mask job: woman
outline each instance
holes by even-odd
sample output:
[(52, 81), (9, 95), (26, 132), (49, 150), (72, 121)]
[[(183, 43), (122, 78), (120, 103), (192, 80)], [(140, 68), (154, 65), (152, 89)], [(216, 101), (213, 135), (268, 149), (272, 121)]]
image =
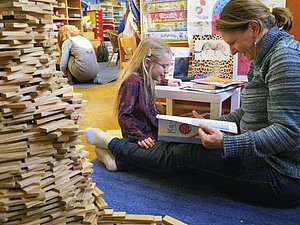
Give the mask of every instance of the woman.
[[(203, 145), (182, 144), (159, 142), (152, 148), (146, 151), (127, 141), (108, 136), (100, 135), (90, 138), (89, 142), (103, 148), (109, 149), (116, 159), (116, 165), (118, 169), (130, 165), (138, 166), (153, 171), (166, 171), (176, 169), (191, 169), (199, 171), (199, 176), (206, 178), (207, 182), (236, 194), (242, 199), (262, 204), (277, 206), (300, 203), (300, 75), (300, 43), (294, 40), (293, 36), (286, 33), (292, 26), (292, 17), (288, 9), (277, 7), (270, 9), (258, 0), (231, 0), (225, 6), (216, 25), (217, 29), (224, 40), (229, 44), (232, 54), (241, 53), (253, 62), (248, 74), (248, 83), (243, 90), (241, 96), (241, 108), (227, 115), (222, 116), (218, 119), (235, 122), (239, 128), (239, 135), (229, 135), (204, 125), (199, 126), (199, 135)], [(90, 136), (88, 128), (86, 133)]]
[(60, 30), (58, 34), (58, 44), (61, 50), (61, 56), (60, 69), (68, 78), (69, 83), (71, 84), (75, 81), (80, 82), (85, 82), (92, 81), (97, 76), (98, 72), (98, 65), (96, 56), (94, 50), (93, 46), (89, 40), (80, 35), (80, 31), (74, 26), (68, 25), (64, 25)]

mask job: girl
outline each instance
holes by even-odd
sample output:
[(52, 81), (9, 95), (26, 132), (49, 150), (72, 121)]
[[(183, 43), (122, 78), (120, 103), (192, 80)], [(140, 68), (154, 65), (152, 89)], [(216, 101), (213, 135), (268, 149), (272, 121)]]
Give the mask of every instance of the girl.
[(170, 80), (164, 79), (172, 60), (172, 53), (170, 47), (160, 39), (152, 38), (145, 38), (139, 45), (128, 66), (122, 70), (119, 76), (120, 83), (117, 101), (118, 121), (121, 128), (123, 137), (126, 138), (144, 148), (150, 148), (154, 145), (158, 135), (158, 121), (155, 117), (159, 112), (155, 105), (154, 88), (155, 84), (175, 86), (181, 85), (181, 79), (176, 79)]
[[(145, 38), (139, 45), (127, 67), (122, 70), (119, 76), (119, 89), (116, 104), (116, 109), (118, 113), (118, 120), (122, 133), (123, 137), (127, 139), (131, 142), (136, 143), (142, 148), (150, 148), (154, 146), (158, 135), (158, 121), (156, 116), (159, 112), (155, 105), (154, 88), (156, 84), (175, 86), (181, 85), (181, 79), (176, 79), (168, 80), (163, 78), (168, 70), (172, 60), (172, 53), (169, 46), (160, 39), (152, 38)], [(114, 157), (107, 149), (96, 148), (96, 154), (99, 160), (104, 163), (106, 167), (109, 171), (113, 171), (117, 170)], [(86, 138), (89, 143), (94, 144), (94, 138), (100, 136), (99, 129), (93, 128), (89, 128), (86, 132)]]
[(91, 81), (97, 76), (98, 72), (98, 65), (95, 53), (91, 42), (87, 39), (80, 35), (80, 32), (75, 26), (67, 25), (61, 28), (58, 34), (58, 44), (61, 50), (61, 56), (60, 69), (68, 78), (69, 83), (72, 84), (75, 79), (80, 82), (84, 82)]

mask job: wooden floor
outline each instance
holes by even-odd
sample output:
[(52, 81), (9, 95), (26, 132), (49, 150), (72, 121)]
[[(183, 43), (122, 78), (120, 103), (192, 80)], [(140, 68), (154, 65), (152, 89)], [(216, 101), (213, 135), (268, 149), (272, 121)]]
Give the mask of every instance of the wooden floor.
[[(116, 93), (116, 81), (110, 83), (102, 85), (97, 85), (96, 87), (81, 89), (83, 88), (74, 88), (74, 91), (83, 94), (83, 98), (88, 101), (87, 105), (85, 107), (83, 114), (84, 117), (81, 120), (80, 125), (83, 130), (89, 127), (95, 127), (99, 128), (103, 130), (112, 130), (119, 129), (119, 125), (118, 125), (116, 116), (114, 114), (114, 104)], [(89, 151), (89, 159), (94, 159), (96, 156), (94, 152), (94, 146), (88, 144), (82, 135), (82, 143), (86, 146), (86, 150)]]

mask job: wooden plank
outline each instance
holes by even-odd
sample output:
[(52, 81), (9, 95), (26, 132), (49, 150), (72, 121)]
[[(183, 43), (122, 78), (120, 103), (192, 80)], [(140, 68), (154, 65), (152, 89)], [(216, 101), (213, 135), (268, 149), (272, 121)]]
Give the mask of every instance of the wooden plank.
[[(67, 117), (67, 115), (63, 113), (59, 113), (52, 116), (50, 116), (40, 119), (38, 119), (35, 121), (37, 125), (43, 124), (51, 121), (56, 120)], [(61, 131), (61, 128), (60, 129)]]
[(22, 53), (19, 51), (0, 51), (0, 57), (16, 57), (20, 55)]
[(163, 220), (163, 225), (187, 225), (187, 223), (182, 222), (170, 216), (166, 215), (165, 217), (164, 215), (162, 222)]
[(39, 129), (44, 132), (48, 133), (52, 131), (56, 130), (65, 125), (74, 124), (74, 121), (69, 119), (62, 119), (58, 121), (53, 121), (45, 124), (41, 126), (39, 126)]

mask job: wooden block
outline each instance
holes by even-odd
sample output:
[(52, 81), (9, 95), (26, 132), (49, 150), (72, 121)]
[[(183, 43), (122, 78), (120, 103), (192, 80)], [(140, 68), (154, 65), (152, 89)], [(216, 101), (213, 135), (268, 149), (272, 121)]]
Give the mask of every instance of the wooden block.
[(0, 53), (0, 57), (16, 57), (20, 55), (22, 53), (19, 51), (1, 51)]
[(163, 220), (163, 225), (187, 225), (189, 224), (180, 221), (170, 216), (166, 215), (165, 217), (164, 215), (162, 222)]
[(48, 133), (52, 131), (56, 130), (65, 125), (75, 124), (73, 120), (65, 119), (60, 119), (62, 120), (54, 121), (50, 122), (40, 126), (39, 129), (44, 132)]
[(150, 223), (154, 221), (154, 216), (152, 215), (145, 215), (131, 214), (127, 214), (124, 221), (127, 221), (141, 223)]
[(79, 130), (79, 125), (69, 125), (61, 127), (60, 128), (59, 130), (62, 132), (74, 132)]
[(38, 119), (35, 121), (37, 125), (43, 124), (47, 122), (54, 121), (58, 119), (65, 118), (67, 115), (63, 113), (59, 113), (52, 116), (50, 116), (40, 119)]

